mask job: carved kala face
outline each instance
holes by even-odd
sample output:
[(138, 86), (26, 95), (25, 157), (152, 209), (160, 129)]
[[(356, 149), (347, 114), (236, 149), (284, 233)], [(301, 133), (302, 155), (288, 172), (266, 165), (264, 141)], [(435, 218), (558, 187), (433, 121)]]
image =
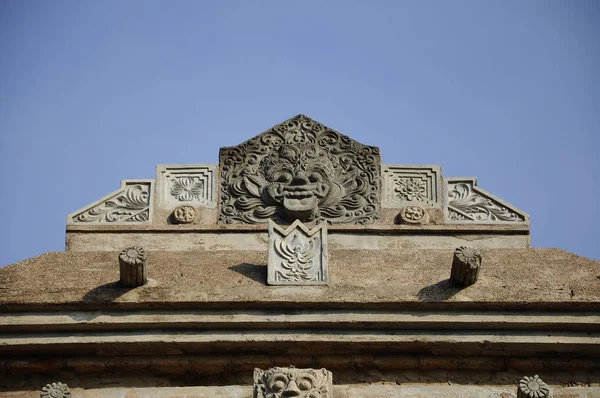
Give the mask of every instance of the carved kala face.
[(264, 171), (264, 178), (268, 183), (264, 189), (267, 197), (271, 202), (282, 205), (287, 216), (293, 219), (299, 219), (303, 220), (310, 219), (315, 216), (319, 206), (340, 199), (343, 195), (343, 187), (336, 182), (334, 168), (326, 154), (322, 151), (318, 151), (314, 145), (284, 145), (277, 151), (264, 158), (261, 164)]
[(283, 398), (287, 397), (310, 398), (326, 398), (330, 397), (329, 393), (328, 378), (327, 371), (323, 370), (284, 368), (273, 368), (261, 374), (257, 384), (261, 387), (259, 397), (270, 398)]

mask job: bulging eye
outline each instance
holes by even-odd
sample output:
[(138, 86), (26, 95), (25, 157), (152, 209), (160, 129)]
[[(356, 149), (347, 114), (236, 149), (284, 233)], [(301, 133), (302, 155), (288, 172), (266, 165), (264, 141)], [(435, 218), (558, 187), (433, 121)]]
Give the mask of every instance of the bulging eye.
[(316, 172), (312, 172), (308, 177), (309, 181), (314, 183), (319, 182), (322, 180), (322, 176), (318, 173)]
[(279, 392), (283, 390), (285, 388), (286, 384), (283, 380), (278, 380), (274, 382), (271, 387), (274, 392)]
[(298, 388), (303, 391), (306, 391), (311, 389), (312, 387), (312, 383), (310, 380), (306, 379), (302, 379), (298, 384)]
[(285, 172), (281, 172), (277, 178), (277, 181), (283, 183), (290, 183), (292, 180), (293, 179), (291, 173)]

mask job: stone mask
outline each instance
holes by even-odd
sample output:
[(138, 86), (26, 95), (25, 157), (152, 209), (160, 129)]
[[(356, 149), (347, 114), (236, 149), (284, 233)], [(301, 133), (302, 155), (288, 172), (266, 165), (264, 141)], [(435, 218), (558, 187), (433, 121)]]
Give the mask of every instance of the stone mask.
[(293, 367), (286, 368), (276, 367), (264, 371), (260, 369), (255, 369), (254, 374), (254, 398), (283, 398), (287, 397), (310, 398), (331, 398), (332, 379), (331, 373), (325, 369), (297, 369)]

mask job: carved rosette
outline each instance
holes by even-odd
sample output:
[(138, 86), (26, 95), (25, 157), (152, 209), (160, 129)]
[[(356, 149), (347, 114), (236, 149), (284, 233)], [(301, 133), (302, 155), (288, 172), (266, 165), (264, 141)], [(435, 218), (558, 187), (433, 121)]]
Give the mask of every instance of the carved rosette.
[(380, 186), (381, 162), (378, 148), (363, 145), (303, 115), (299, 115), (235, 147), (220, 148), (221, 192), (219, 222), (228, 224), (237, 223), (249, 224), (264, 223), (270, 218), (277, 222), (299, 220), (305, 221), (322, 219), (332, 223), (344, 223), (365, 224), (379, 219), (380, 205)]
[(265, 370), (256, 368), (254, 371), (254, 398), (280, 398), (287, 397), (310, 398), (332, 398), (332, 373), (324, 368), (320, 369), (298, 369), (294, 367), (275, 367)]
[(455, 250), (453, 260), (450, 281), (455, 284), (464, 287), (474, 284), (477, 281), (481, 265), (482, 256), (478, 249), (462, 246)]
[(412, 205), (414, 206), (407, 206), (401, 209), (400, 214), (400, 218), (403, 223), (419, 225), (425, 225), (429, 223), (429, 215), (427, 211), (419, 206)]
[(517, 398), (552, 398), (552, 391), (550, 387), (544, 382), (540, 379), (538, 375), (532, 377), (526, 376), (519, 381), (517, 391)]
[(70, 398), (71, 396), (70, 390), (67, 384), (59, 382), (53, 382), (55, 383), (48, 384), (41, 389), (40, 396), (42, 398)]
[(175, 208), (172, 214), (172, 218), (175, 223), (180, 224), (186, 224), (193, 223), (196, 217), (196, 211), (194, 207), (186, 205), (182, 206)]
[(147, 283), (146, 266), (146, 254), (143, 248), (138, 246), (133, 246), (123, 250), (119, 255), (120, 273), (120, 281), (124, 286), (133, 287), (141, 286)]

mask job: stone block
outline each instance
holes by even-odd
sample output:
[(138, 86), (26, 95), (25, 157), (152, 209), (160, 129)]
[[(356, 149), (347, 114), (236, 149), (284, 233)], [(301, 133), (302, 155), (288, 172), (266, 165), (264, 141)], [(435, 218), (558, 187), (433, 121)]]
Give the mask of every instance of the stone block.
[(441, 167), (436, 165), (383, 165), (383, 206), (390, 208), (399, 208), (414, 205), (425, 208), (437, 208), (441, 209), (443, 204), (442, 189), (442, 176)]
[(174, 164), (170, 165), (160, 164), (156, 168), (156, 183), (157, 207), (161, 209), (166, 209), (170, 210), (182, 205), (197, 207), (207, 207), (212, 208), (216, 207), (216, 165), (212, 164)]
[(445, 178), (444, 180), (447, 203), (445, 209), (445, 214), (446, 222), (456, 224), (464, 224), (469, 223), (484, 224), (529, 223), (529, 216), (524, 212), (477, 186), (477, 178), (472, 177), (470, 178)]
[(482, 257), (480, 251), (473, 248), (463, 246), (456, 249), (454, 253), (450, 279), (453, 284), (464, 287), (474, 284), (477, 281), (481, 266)]
[(98, 223), (116, 225), (150, 224), (152, 217), (152, 209), (154, 185), (154, 180), (122, 180), (120, 189), (111, 193), (87, 206), (68, 215), (67, 220), (67, 224), (91, 224)]
[(328, 272), (327, 233), (326, 223), (321, 223), (311, 230), (298, 220), (284, 230), (269, 219), (268, 277), (266, 282), (270, 285), (327, 285), (329, 281)]

